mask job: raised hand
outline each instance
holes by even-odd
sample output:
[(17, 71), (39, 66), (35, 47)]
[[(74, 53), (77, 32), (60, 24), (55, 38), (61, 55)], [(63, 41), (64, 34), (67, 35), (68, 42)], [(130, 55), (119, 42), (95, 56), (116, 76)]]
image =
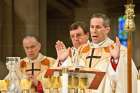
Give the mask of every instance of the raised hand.
[(116, 37), (116, 42), (114, 48), (113, 48), (110, 46), (109, 45), (110, 50), (110, 54), (114, 59), (118, 59), (120, 55), (120, 42), (118, 37)]
[(70, 52), (70, 48), (67, 49), (65, 45), (62, 41), (57, 41), (55, 46), (57, 54), (57, 58), (61, 61), (63, 61), (69, 56)]

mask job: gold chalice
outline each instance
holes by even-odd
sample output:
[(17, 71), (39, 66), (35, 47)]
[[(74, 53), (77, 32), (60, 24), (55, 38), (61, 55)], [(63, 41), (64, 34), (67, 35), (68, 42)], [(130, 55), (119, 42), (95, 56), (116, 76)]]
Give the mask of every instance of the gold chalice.
[(8, 89), (9, 81), (10, 80), (0, 80), (0, 89), (1, 93), (6, 93)]
[(20, 84), (20, 88), (21, 86), (22, 93), (29, 93), (29, 91), (31, 88), (31, 86), (32, 82), (30, 80), (26, 79), (21, 79)]
[(78, 88), (78, 77), (73, 76), (69, 76), (69, 80), (68, 84), (69, 88)]
[[(80, 93), (86, 93), (85, 92), (85, 90), (87, 87), (88, 78), (86, 77), (80, 77), (79, 80), (78, 88), (80, 89)], [(82, 91), (83, 92), (81, 92), (81, 91)]]
[(42, 81), (43, 86), (45, 93), (51, 93), (50, 90), (52, 86), (51, 82), (52, 84), (51, 79), (51, 77), (46, 77), (48, 78), (43, 78)]
[(73, 92), (75, 93), (78, 88), (78, 81), (79, 83), (78, 77), (74, 76), (69, 76), (69, 80), (68, 85), (70, 93), (74, 93)]
[(52, 85), (53, 91), (56, 91), (52, 93), (59, 93), (59, 89), (61, 86), (61, 81), (59, 76), (52, 76), (51, 80), (52, 82), (51, 81)]

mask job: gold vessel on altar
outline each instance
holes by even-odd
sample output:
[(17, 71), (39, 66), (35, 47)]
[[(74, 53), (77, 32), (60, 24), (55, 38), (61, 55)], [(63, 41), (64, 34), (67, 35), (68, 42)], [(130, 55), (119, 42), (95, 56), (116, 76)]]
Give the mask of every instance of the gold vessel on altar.
[(68, 87), (74, 89), (78, 88), (78, 84), (79, 82), (78, 77), (74, 76), (69, 76), (69, 78)]
[(60, 90), (59, 90), (61, 87), (61, 83), (60, 76), (52, 76), (51, 80), (52, 84), (51, 83), (53, 93), (60, 93)]
[(1, 93), (6, 93), (8, 91), (9, 81), (10, 80), (0, 80), (0, 89)]
[(20, 83), (20, 87), (22, 91), (22, 93), (30, 93), (30, 91), (32, 83), (30, 80), (26, 79), (21, 79)]

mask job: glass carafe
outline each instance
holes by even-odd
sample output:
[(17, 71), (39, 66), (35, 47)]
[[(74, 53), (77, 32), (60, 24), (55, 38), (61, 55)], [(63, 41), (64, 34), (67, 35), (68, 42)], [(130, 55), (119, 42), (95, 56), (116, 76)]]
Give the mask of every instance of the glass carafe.
[(6, 78), (4, 79), (9, 80), (9, 84), (8, 91), (7, 93), (21, 93), (20, 86), (20, 82), (19, 84), (20, 80), (20, 79), (17, 72), (18, 72), (19, 68), (18, 70), (18, 63), (20, 59), (19, 57), (6, 57), (6, 64), (7, 68), (9, 71), (9, 72)]

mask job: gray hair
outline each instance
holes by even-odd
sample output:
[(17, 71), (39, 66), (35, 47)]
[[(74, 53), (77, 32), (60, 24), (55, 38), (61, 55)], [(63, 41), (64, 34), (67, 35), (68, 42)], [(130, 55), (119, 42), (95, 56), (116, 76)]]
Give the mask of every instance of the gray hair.
[(95, 18), (102, 18), (104, 22), (104, 26), (110, 26), (110, 18), (106, 15), (102, 13), (95, 13), (97, 14), (93, 14), (90, 19)]

